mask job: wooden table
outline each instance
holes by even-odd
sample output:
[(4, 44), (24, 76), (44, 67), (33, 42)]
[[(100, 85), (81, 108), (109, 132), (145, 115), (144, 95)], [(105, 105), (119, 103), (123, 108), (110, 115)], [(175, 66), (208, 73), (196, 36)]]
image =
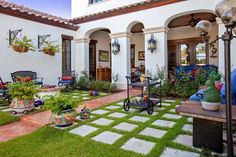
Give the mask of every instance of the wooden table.
[[(183, 104), (176, 108), (176, 113), (185, 116), (193, 117), (193, 146), (196, 147), (201, 148), (206, 147), (209, 149), (218, 153), (222, 153), (223, 151), (223, 123), (227, 122), (226, 121), (226, 118), (225, 105), (221, 105), (219, 111), (208, 111), (203, 109), (200, 102), (194, 101), (187, 101), (183, 103)], [(232, 105), (232, 119), (235, 124), (236, 121), (236, 107)]]

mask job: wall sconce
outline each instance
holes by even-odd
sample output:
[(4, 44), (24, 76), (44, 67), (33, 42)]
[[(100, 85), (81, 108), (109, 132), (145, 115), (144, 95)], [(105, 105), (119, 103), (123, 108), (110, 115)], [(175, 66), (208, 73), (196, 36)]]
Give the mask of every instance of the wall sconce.
[(112, 48), (111, 46), (112, 50), (112, 53), (115, 55), (117, 55), (120, 50), (120, 45), (117, 38), (115, 38), (113, 43), (112, 44)]
[(155, 39), (154, 40), (154, 36), (152, 33), (151, 36), (149, 40), (148, 41), (148, 50), (152, 51), (150, 52), (153, 53), (154, 49), (155, 51), (157, 47), (157, 43)]
[(18, 33), (22, 31), (22, 29), (17, 29), (19, 30), (9, 30), (9, 45), (11, 46), (13, 42), (16, 38), (18, 34)]
[(51, 36), (52, 35), (38, 35), (38, 49), (40, 49), (42, 45), (43, 45), (47, 38)]
[[(225, 107), (226, 113), (227, 135), (227, 156), (232, 157), (234, 156), (233, 147), (232, 126), (232, 116), (231, 95), (231, 40), (233, 40), (236, 36), (234, 36), (235, 31), (236, 27), (236, 1), (234, 0), (221, 0), (217, 5), (215, 9), (215, 13), (222, 21), (225, 24), (226, 30), (222, 36), (218, 38), (214, 41), (223, 40), (224, 44), (225, 67), (225, 75), (226, 103)], [(196, 26), (196, 30), (201, 37), (202, 35), (203, 39), (205, 39), (204, 37), (210, 32), (211, 28), (211, 23), (208, 21), (204, 20), (199, 22)]]

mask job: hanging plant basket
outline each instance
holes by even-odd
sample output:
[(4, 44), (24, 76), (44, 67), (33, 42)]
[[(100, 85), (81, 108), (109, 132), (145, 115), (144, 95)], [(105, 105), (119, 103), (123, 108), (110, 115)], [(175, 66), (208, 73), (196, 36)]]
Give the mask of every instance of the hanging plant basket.
[(48, 48), (44, 48), (42, 51), (46, 54), (51, 56), (55, 56), (55, 52), (56, 54), (55, 50)]
[(25, 53), (29, 51), (29, 47), (25, 46), (23, 46), (13, 45), (12, 47), (14, 51), (21, 53)]

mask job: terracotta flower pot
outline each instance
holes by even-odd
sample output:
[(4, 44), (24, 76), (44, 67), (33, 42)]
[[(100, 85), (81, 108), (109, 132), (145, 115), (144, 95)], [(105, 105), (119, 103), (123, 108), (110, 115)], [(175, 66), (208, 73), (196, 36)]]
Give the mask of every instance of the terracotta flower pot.
[(49, 48), (44, 48), (43, 51), (44, 53), (51, 56), (55, 56), (55, 53), (57, 53), (53, 50)]
[(13, 99), (10, 105), (13, 114), (21, 113), (25, 113), (26, 114), (34, 109), (35, 106), (34, 105), (35, 100), (34, 99), (30, 100), (19, 100), (16, 98), (14, 99)]
[(75, 120), (75, 115), (76, 115), (74, 110), (67, 110), (62, 113), (60, 114), (53, 113), (52, 116), (52, 121), (56, 126), (60, 127), (64, 127), (72, 125)]
[(25, 46), (12, 45), (14, 46), (12, 46), (14, 50), (15, 51), (21, 53), (25, 53), (29, 51), (29, 47)]

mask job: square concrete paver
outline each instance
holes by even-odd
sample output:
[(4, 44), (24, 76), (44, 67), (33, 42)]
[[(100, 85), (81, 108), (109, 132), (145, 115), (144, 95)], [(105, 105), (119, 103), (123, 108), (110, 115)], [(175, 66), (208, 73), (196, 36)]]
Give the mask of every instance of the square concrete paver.
[[(147, 110), (143, 110), (145, 111), (140, 112), (140, 114), (149, 115), (147, 112)], [(158, 112), (154, 112), (149, 116), (154, 116), (158, 114)]]
[(175, 112), (176, 110), (177, 109), (172, 109), (168, 111), (170, 112), (177, 113)]
[(108, 117), (118, 118), (122, 118), (128, 115), (124, 113), (115, 112), (113, 113), (107, 116), (110, 116)]
[(168, 127), (169, 128), (174, 126), (175, 124), (175, 122), (164, 120), (157, 120), (153, 122), (152, 125), (154, 125), (164, 127)]
[(191, 147), (192, 147), (192, 144), (193, 140), (192, 136), (188, 135), (179, 135), (175, 138), (174, 142), (179, 143), (186, 146)]
[(107, 109), (113, 109), (111, 110), (117, 109), (122, 107), (118, 106), (112, 106), (114, 105), (105, 107)]
[(182, 129), (182, 130), (187, 131), (192, 133), (193, 131), (193, 125), (189, 124), (185, 124)]
[(196, 153), (185, 151), (180, 150), (172, 148), (165, 148), (164, 152), (163, 153), (160, 157), (175, 157), (173, 156), (178, 157), (199, 157), (200, 155)]
[(164, 113), (163, 117), (173, 119), (178, 119), (182, 118), (182, 116), (173, 114), (167, 114), (169, 113), (165, 114)]
[(154, 111), (161, 111), (166, 109), (162, 106), (163, 107), (154, 107)]
[(140, 116), (134, 116), (132, 117), (128, 120), (139, 122), (145, 122), (149, 120), (149, 118)]
[(91, 113), (94, 114), (99, 114), (100, 115), (108, 113), (110, 111), (104, 110), (98, 109), (100, 110), (96, 110)]
[(167, 107), (171, 105), (172, 104), (166, 103), (162, 103), (161, 105), (165, 107)]
[(144, 130), (139, 133), (140, 135), (149, 136), (157, 138), (162, 138), (165, 134), (167, 131), (156, 129), (147, 127), (147, 128), (144, 129)]
[(114, 121), (109, 119), (103, 118), (99, 118), (101, 119), (98, 119), (92, 122), (92, 123), (97, 125), (106, 126), (112, 123)]
[(171, 102), (172, 103), (177, 101), (173, 100), (167, 99), (163, 101), (166, 102)]
[(117, 141), (117, 140), (123, 136), (123, 135), (116, 133), (108, 131), (105, 131), (92, 138), (93, 140), (103, 143), (112, 145), (110, 144), (112, 144)]
[(187, 119), (188, 122), (193, 123), (193, 118), (191, 117)]
[(123, 102), (119, 102), (115, 104), (123, 106), (124, 103)]
[(131, 132), (133, 130), (137, 127), (139, 127), (137, 125), (124, 122), (121, 123), (113, 127), (114, 128), (120, 130)]
[(155, 145), (155, 143), (143, 140), (141, 140), (136, 138), (132, 138), (130, 139), (121, 147), (122, 149), (131, 151), (141, 154), (146, 155), (152, 150)]
[[(129, 111), (125, 111), (128, 112), (133, 113), (138, 111), (138, 109), (132, 108), (130, 108)], [(124, 112), (124, 109), (123, 110)]]
[(86, 125), (83, 125), (70, 131), (69, 132), (80, 136), (83, 137), (84, 137), (93, 132), (97, 130), (98, 130), (98, 128)]

